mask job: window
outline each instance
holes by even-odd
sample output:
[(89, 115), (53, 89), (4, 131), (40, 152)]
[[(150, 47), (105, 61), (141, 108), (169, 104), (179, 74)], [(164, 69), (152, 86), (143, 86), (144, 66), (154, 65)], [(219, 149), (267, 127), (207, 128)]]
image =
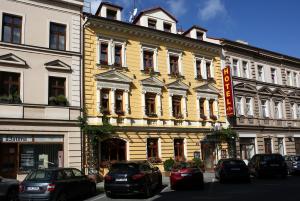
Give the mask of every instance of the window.
[(102, 89), (101, 92), (101, 105), (102, 113), (107, 114), (109, 114), (109, 90), (105, 89)]
[(257, 66), (258, 74), (258, 81), (264, 81), (263, 68), (263, 66), (259, 65)]
[(169, 32), (171, 32), (171, 27), (172, 25), (168, 23), (164, 23), (163, 25), (164, 27), (164, 31)]
[(150, 117), (152, 117), (156, 116), (155, 106), (156, 94), (152, 93), (147, 93), (145, 94), (146, 108), (146, 115)]
[(233, 76), (238, 76), (238, 60), (237, 59), (233, 59), (232, 61), (233, 65)]
[(281, 118), (281, 114), (280, 110), (281, 108), (280, 107), (280, 103), (279, 102), (275, 102), (274, 105), (274, 117), (277, 119)]
[(178, 118), (182, 118), (181, 109), (181, 96), (172, 96), (172, 105), (173, 113), (173, 117)]
[(115, 58), (114, 65), (116, 66), (120, 66), (118, 67), (122, 66), (122, 46), (120, 45), (115, 45), (115, 55), (114, 60)]
[(282, 155), (284, 155), (284, 147), (283, 138), (278, 138), (278, 153)]
[(267, 118), (269, 116), (268, 113), (268, 109), (267, 104), (268, 104), (267, 100), (261, 100), (261, 108), (262, 116), (263, 118)]
[(67, 103), (65, 98), (66, 94), (66, 78), (62, 77), (56, 77), (50, 76), (49, 79), (49, 88), (48, 92), (49, 94), (48, 99), (49, 97), (48, 104), (51, 105), (62, 105), (60, 104), (66, 105)]
[(246, 98), (246, 112), (247, 116), (252, 116), (253, 115), (252, 106), (252, 98)]
[(213, 118), (214, 116), (214, 109), (213, 105), (214, 101), (212, 100), (209, 101), (209, 105), (210, 117)]
[(151, 28), (156, 29), (156, 20), (150, 19), (148, 19), (148, 27)]
[(292, 86), (292, 82), (291, 73), (290, 71), (287, 71), (287, 85)]
[(296, 111), (296, 104), (290, 104), (290, 110), (292, 118), (292, 119), (296, 119), (297, 118)]
[(265, 152), (265, 154), (271, 154), (272, 152), (272, 147), (271, 138), (264, 138)]
[(236, 100), (236, 105), (237, 115), (243, 115), (243, 111), (242, 113), (243, 110), (242, 105), (243, 107), (242, 102), (242, 97), (237, 97)]
[(204, 111), (204, 105), (205, 99), (201, 98), (199, 101), (200, 107), (200, 116), (202, 119), (206, 119)]
[(246, 61), (242, 61), (243, 76), (245, 78), (249, 78), (248, 66), (248, 62)]
[(11, 103), (19, 103), (21, 102), (20, 97), (20, 75), (19, 73), (15, 73), (7, 72), (0, 71), (0, 102)]
[(293, 86), (297, 87), (297, 73), (294, 72), (293, 75)]
[(110, 19), (116, 20), (117, 13), (118, 12), (113, 10), (107, 9), (107, 10), (107, 18)]
[(210, 70), (211, 66), (211, 62), (210, 61), (206, 61), (206, 67), (207, 79), (212, 78), (211, 72), (211, 68)]
[[(102, 162), (109, 161), (114, 161), (114, 160), (118, 161), (122, 161), (126, 160), (126, 141), (116, 138), (110, 138), (112, 139), (107, 139), (101, 142), (101, 160)], [(123, 166), (122, 163), (121, 166)], [(115, 164), (118, 165), (120, 164)]]
[(22, 17), (17, 16), (8, 14), (3, 14), (2, 31), (2, 40), (5, 42), (15, 43), (19, 44), (21, 43), (21, 39), (22, 21)]
[(202, 79), (201, 70), (201, 60), (196, 60), (196, 74), (197, 72), (196, 77), (198, 79)]
[(296, 105), (298, 104), (294, 105), (296, 106), (296, 113), (297, 119), (300, 119), (300, 105)]
[(72, 169), (73, 173), (75, 177), (84, 177), (83, 173), (80, 171), (76, 169)]
[(121, 115), (125, 114), (124, 113), (123, 108), (123, 91), (118, 90), (116, 91), (115, 100), (116, 98), (115, 103), (115, 110), (116, 114)]
[(196, 36), (198, 40), (203, 40), (203, 35), (205, 35), (201, 32), (196, 32)]
[(53, 49), (62, 50), (66, 50), (66, 25), (55, 23), (50, 23), (50, 48)]
[(179, 68), (178, 64), (179, 58), (178, 56), (171, 56), (169, 57), (170, 63), (170, 74), (175, 76), (178, 75), (179, 75)]
[(100, 64), (108, 65), (106, 64), (108, 64), (108, 44), (106, 43), (101, 43), (100, 48)]
[(143, 51), (143, 56), (144, 70), (149, 73), (154, 70), (153, 58), (154, 52), (152, 51)]
[(271, 82), (274, 84), (278, 83), (277, 82), (276, 69), (272, 68), (271, 69)]
[(178, 160), (184, 160), (184, 140), (182, 139), (174, 139), (174, 151), (175, 159)]
[(147, 158), (157, 158), (159, 157), (158, 152), (158, 138), (148, 138), (147, 141)]

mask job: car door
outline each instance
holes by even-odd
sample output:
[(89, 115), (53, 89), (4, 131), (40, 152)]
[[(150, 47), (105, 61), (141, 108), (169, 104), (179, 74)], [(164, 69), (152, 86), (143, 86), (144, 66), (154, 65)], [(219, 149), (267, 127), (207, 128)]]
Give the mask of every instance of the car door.
[(255, 166), (257, 158), (257, 156), (253, 156), (249, 162), (248, 165), (249, 170), (250, 174), (254, 174), (255, 172)]
[(145, 174), (147, 179), (147, 181), (146, 179), (147, 185), (151, 185), (152, 190), (154, 187), (155, 189), (155, 180), (153, 175), (152, 170), (149, 165), (150, 164), (144, 163), (143, 162), (140, 166), (140, 168), (141, 172)]
[(84, 194), (88, 193), (91, 187), (90, 183), (86, 176), (79, 170), (74, 168), (75, 169), (72, 169), (74, 176), (74, 180), (76, 188), (78, 193), (82, 195), (83, 194)]
[(153, 182), (154, 182), (156, 186), (160, 183), (161, 177), (161, 173), (158, 167), (153, 166), (151, 163), (147, 162), (147, 163), (151, 169), (152, 171)]
[(69, 199), (75, 198), (79, 195), (76, 183), (72, 169), (64, 169), (63, 172), (64, 170), (65, 178), (65, 186), (66, 194), (67, 194)]

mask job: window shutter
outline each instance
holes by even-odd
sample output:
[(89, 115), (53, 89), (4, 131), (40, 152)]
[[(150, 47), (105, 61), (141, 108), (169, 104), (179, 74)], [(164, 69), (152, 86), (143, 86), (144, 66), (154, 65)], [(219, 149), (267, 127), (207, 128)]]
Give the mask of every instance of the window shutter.
[(182, 54), (180, 54), (178, 58), (178, 63), (179, 73), (182, 77), (183, 75), (183, 71), (182, 58)]
[(126, 45), (124, 42), (122, 45), (122, 59), (121, 57), (122, 61), (122, 67), (126, 67), (127, 66), (126, 63)]
[(206, 68), (206, 63), (204, 58), (202, 58), (201, 63), (201, 75), (203, 79), (207, 79)]
[(143, 49), (141, 46), (140, 59), (140, 70), (144, 70), (144, 66), (143, 55)]
[(168, 50), (167, 52), (167, 66), (168, 74), (170, 74), (171, 73), (170, 68), (170, 56)]
[(210, 65), (210, 73), (212, 78), (214, 78), (214, 62), (213, 64), (214, 60), (215, 59), (212, 59)]
[(156, 47), (153, 53), (153, 58), (154, 72), (159, 72), (157, 63), (159, 62), (157, 62), (158, 60), (157, 56), (158, 58), (158, 52)]

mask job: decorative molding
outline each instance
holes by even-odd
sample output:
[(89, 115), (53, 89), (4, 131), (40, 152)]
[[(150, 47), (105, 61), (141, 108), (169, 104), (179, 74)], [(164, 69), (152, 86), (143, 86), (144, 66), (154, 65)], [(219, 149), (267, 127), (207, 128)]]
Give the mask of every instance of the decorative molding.
[(63, 62), (59, 60), (53, 60), (55, 61), (48, 62), (44, 64), (45, 68), (49, 70), (62, 71), (71, 71), (71, 66), (70, 66)]
[(122, 83), (131, 84), (133, 79), (115, 70), (110, 70), (103, 73), (97, 74), (95, 77), (96, 80), (99, 81), (105, 81), (113, 83)]
[(27, 65), (26, 61), (20, 58), (14, 54), (10, 53), (9, 54), (1, 55), (0, 58), (0, 63), (8, 64), (11, 65), (15, 65), (22, 66), (26, 67)]

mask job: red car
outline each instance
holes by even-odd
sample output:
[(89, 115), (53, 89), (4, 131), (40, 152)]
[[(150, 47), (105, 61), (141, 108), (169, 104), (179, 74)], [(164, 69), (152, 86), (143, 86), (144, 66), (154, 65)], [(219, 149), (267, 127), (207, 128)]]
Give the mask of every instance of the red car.
[(203, 189), (204, 187), (203, 173), (202, 173), (201, 169), (196, 166), (192, 163), (185, 162), (181, 162), (179, 163), (175, 163), (175, 164), (172, 169), (171, 173), (170, 178), (171, 189), (175, 190), (181, 188), (188, 188), (188, 189), (196, 187), (197, 188)]

